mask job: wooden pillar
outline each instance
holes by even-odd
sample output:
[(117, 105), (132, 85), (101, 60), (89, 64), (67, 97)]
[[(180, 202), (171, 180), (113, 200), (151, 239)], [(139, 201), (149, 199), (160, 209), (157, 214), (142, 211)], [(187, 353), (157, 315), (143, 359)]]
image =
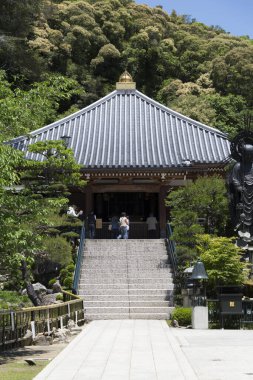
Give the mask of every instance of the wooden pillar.
[(88, 184), (85, 190), (85, 215), (87, 216), (93, 209), (93, 194), (92, 189)]
[(161, 238), (165, 238), (166, 236), (166, 226), (167, 220), (166, 215), (165, 200), (169, 186), (167, 185), (161, 185), (159, 195), (159, 214), (160, 232), (160, 236)]

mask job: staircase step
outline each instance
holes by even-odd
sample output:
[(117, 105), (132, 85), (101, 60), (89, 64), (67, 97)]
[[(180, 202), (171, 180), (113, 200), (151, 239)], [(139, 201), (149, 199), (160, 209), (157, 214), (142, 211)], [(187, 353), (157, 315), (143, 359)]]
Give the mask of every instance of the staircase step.
[[(123, 284), (127, 285), (132, 284), (150, 284), (150, 283), (154, 284), (163, 283), (165, 284), (172, 283), (172, 276), (156, 277), (151, 277), (141, 278), (137, 276), (135, 277), (131, 277), (131, 278), (116, 276), (118, 277), (107, 277), (103, 276), (103, 284), (107, 285), (108, 284)], [(101, 276), (94, 276), (89, 278), (85, 276), (84, 275), (85, 278), (79, 282), (80, 285), (89, 284), (94, 284), (98, 285), (102, 283), (97, 281), (98, 279), (101, 280)], [(124, 282), (123, 281), (124, 278)]]
[(115, 313), (119, 314), (121, 313), (125, 314), (130, 313), (165, 313), (170, 314), (171, 310), (171, 307), (167, 306), (161, 307), (141, 307), (143, 306), (137, 307), (139, 306), (129, 307), (118, 306), (112, 307), (95, 307), (91, 306), (93, 307), (85, 307), (85, 313), (90, 314), (96, 313), (96, 314), (100, 313), (102, 314)]
[(91, 300), (93, 301), (88, 301), (84, 298), (84, 307), (85, 309), (89, 307), (99, 308), (108, 307), (124, 307), (128, 308), (128, 307), (132, 308), (137, 307), (143, 308), (141, 307), (169, 307), (171, 302), (162, 300), (156, 301), (139, 301), (129, 301), (127, 297), (125, 300), (123, 298), (120, 302), (119, 300), (115, 301), (109, 300), (97, 301)]
[[(157, 301), (155, 302), (162, 301), (170, 301), (172, 295), (162, 294), (158, 294), (154, 295), (127, 295), (128, 297), (128, 302), (141, 301), (145, 302), (150, 301), (150, 302)], [(121, 301), (125, 298), (121, 295), (110, 295), (106, 294), (100, 295), (94, 294), (96, 295), (89, 295), (85, 294), (83, 297), (85, 302), (88, 301)]]
[(169, 319), (172, 311), (168, 314), (169, 313), (124, 313), (117, 314), (115, 313), (106, 313), (102, 314), (98, 313), (89, 314), (85, 314), (85, 319), (88, 320), (97, 320), (124, 319), (145, 319), (145, 320), (149, 319), (156, 320), (154, 319), (162, 320)]
[[(128, 288), (136, 288), (136, 285), (140, 285), (139, 287), (144, 289), (148, 286), (153, 286), (151, 287), (157, 288), (170, 285), (174, 283), (173, 282), (171, 278), (136, 278), (138, 277), (129, 279), (129, 283), (126, 282), (127, 279), (125, 278), (123, 283), (123, 278), (117, 278), (105, 278), (103, 282), (104, 283), (97, 281), (100, 279), (96, 278), (91, 278), (89, 279), (85, 278), (85, 282), (80, 282), (79, 286), (84, 287), (88, 286), (97, 287), (103, 286), (106, 288), (111, 286), (109, 285), (114, 285), (111, 287)], [(122, 282), (119, 281), (122, 280)]]
[(150, 296), (155, 295), (160, 295), (161, 297), (168, 296), (172, 296), (173, 294), (173, 284), (171, 289), (166, 288), (164, 289), (158, 289), (160, 288), (154, 289), (155, 288), (149, 289), (138, 289), (140, 288), (133, 289), (121, 288), (121, 289), (116, 287), (114, 288), (107, 288), (105, 289), (97, 287), (92, 288), (88, 289), (83, 289), (81, 288), (78, 292), (78, 293), (81, 297), (85, 299), (86, 295), (109, 295), (107, 294), (115, 295), (119, 295), (123, 296), (127, 295), (132, 296), (142, 296), (146, 295)]
[(86, 266), (97, 267), (97, 265), (101, 265), (105, 268), (112, 266), (119, 267), (123, 265), (127, 265), (129, 267), (136, 267), (136, 265), (144, 267), (146, 266), (151, 268), (156, 267), (160, 267), (165, 266), (169, 268), (171, 267), (167, 257), (161, 258), (152, 259), (146, 258), (145, 259), (135, 258), (132, 259), (128, 258), (128, 260), (124, 259), (120, 259), (112, 257), (103, 257), (95, 258), (91, 256), (89, 257), (85, 257), (83, 261), (83, 265)]
[(108, 293), (108, 289), (114, 289), (123, 290), (121, 289), (130, 290), (135, 290), (140, 289), (138, 290), (157, 289), (163, 289), (172, 290), (174, 287), (173, 283), (156, 283), (151, 283), (147, 284), (143, 283), (136, 284), (130, 283), (132, 284), (118, 283), (111, 283), (107, 282), (109, 283), (98, 284), (100, 283), (94, 283), (84, 284), (80, 285), (79, 289), (81, 290), (82, 289), (86, 291), (86, 292), (90, 290), (97, 289), (106, 290)]
[(145, 273), (141, 273), (142, 277), (140, 279), (140, 274), (134, 274), (136, 275), (131, 274), (131, 278), (128, 277), (124, 274), (110, 273), (112, 274), (105, 273), (99, 274), (101, 273), (94, 273), (92, 276), (92, 273), (83, 273), (85, 274), (81, 277), (84, 277), (86, 283), (95, 282), (99, 283), (100, 281), (106, 283), (110, 282), (114, 283), (122, 281), (131, 283), (146, 282), (157, 282), (161, 281), (166, 282), (172, 282), (172, 274), (170, 273), (161, 274), (157, 273), (150, 273), (146, 274), (147, 278), (146, 276), (145, 278)]

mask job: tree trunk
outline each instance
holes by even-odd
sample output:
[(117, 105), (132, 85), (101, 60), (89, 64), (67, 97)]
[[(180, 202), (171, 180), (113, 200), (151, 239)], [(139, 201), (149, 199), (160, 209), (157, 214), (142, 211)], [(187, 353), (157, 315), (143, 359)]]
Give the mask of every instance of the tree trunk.
[(41, 306), (42, 304), (42, 302), (40, 298), (35, 291), (33, 286), (29, 279), (29, 275), (27, 267), (27, 264), (25, 260), (22, 260), (21, 267), (22, 274), (22, 278), (25, 283), (26, 288), (28, 297), (32, 302), (34, 306)]

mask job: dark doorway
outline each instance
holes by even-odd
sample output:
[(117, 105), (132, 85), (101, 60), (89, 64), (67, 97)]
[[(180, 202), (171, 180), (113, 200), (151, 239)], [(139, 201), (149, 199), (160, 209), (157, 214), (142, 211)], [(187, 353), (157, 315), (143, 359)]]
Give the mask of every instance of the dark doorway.
[(107, 221), (114, 215), (120, 216), (121, 212), (125, 212), (129, 216), (131, 221), (145, 221), (148, 216), (151, 213), (159, 219), (158, 210), (158, 193), (132, 192), (112, 192), (110, 193), (98, 193), (94, 194), (94, 211), (98, 218), (102, 218), (104, 222)]

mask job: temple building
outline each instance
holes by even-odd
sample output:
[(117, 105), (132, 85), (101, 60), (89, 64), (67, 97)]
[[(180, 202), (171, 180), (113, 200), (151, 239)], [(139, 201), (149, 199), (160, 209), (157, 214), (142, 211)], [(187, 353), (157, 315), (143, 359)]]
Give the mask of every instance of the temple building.
[[(159, 230), (157, 237), (164, 236), (166, 223), (169, 213), (165, 206), (164, 200), (168, 192), (174, 188), (183, 185), (201, 175), (207, 175), (213, 173), (222, 173), (230, 153), (230, 145), (226, 135), (218, 130), (191, 119), (168, 108), (138, 91), (129, 73), (124, 72), (116, 85), (116, 90), (110, 93), (101, 99), (79, 111), (47, 126), (31, 132), (29, 137), (20, 137), (12, 140), (12, 145), (18, 149), (25, 150), (29, 144), (45, 140), (56, 140), (63, 139), (68, 140), (68, 145), (73, 151), (77, 162), (82, 165), (83, 176), (87, 181), (87, 185), (81, 190), (73, 190), (70, 202), (83, 209), (86, 214), (93, 209), (101, 223), (98, 232), (98, 237), (107, 237), (110, 218), (115, 215), (119, 215), (123, 210), (130, 217), (131, 227), (130, 237), (146, 238), (146, 219), (151, 212), (159, 220)], [(27, 153), (27, 158), (40, 160), (39, 155)]]

